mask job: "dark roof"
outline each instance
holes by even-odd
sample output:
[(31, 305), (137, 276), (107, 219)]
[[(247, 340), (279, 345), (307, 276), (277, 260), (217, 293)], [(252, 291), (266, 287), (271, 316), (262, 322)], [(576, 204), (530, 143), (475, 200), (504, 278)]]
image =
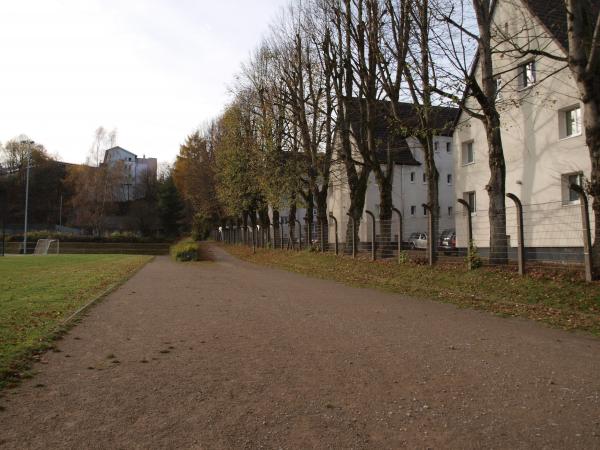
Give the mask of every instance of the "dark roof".
[[(393, 163), (400, 165), (421, 165), (415, 159), (405, 139), (419, 129), (419, 121), (414, 103), (400, 103), (398, 112), (399, 120), (394, 119), (391, 109), (391, 102), (379, 99), (376, 106), (375, 138), (377, 143), (376, 154), (380, 163), (386, 163), (388, 147), (391, 151)], [(433, 107), (432, 119), (436, 135), (452, 135), (455, 117), (458, 112), (458, 108)], [(358, 140), (362, 134), (360, 100), (352, 99), (348, 105), (348, 111), (351, 128)]]
[(566, 7), (564, 0), (524, 0), (531, 13), (537, 17), (555, 40), (562, 46), (563, 50), (568, 50), (567, 23)]

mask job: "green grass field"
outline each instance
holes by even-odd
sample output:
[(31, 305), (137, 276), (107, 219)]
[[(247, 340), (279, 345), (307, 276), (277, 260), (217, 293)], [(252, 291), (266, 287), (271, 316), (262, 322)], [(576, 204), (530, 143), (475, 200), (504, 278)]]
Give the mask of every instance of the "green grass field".
[(109, 289), (125, 280), (152, 257), (147, 256), (127, 255), (49, 255), (45, 256), (7, 256), (0, 259), (0, 388), (11, 379), (18, 378), (27, 367), (29, 357), (35, 352), (47, 348), (64, 320), (79, 308)]
[(226, 246), (227, 251), (245, 260), (321, 278), (334, 280), (358, 287), (369, 287), (422, 298), (427, 298), (460, 306), (486, 310), (504, 316), (518, 316), (543, 322), (569, 330), (584, 330), (600, 336), (600, 282), (586, 283), (579, 280), (556, 276), (552, 277), (537, 273), (522, 277), (515, 273), (497, 269), (483, 268), (468, 272), (464, 267), (440, 265), (433, 268), (412, 263), (399, 264), (394, 261), (379, 261), (373, 262), (363, 258), (337, 257), (331, 254), (258, 249), (255, 255), (248, 247)]

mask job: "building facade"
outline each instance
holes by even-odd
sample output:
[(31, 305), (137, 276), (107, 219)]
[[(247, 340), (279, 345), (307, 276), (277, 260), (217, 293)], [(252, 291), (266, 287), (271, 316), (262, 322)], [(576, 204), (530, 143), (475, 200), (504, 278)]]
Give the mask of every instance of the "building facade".
[[(506, 167), (506, 192), (515, 194), (524, 206), (524, 242), (531, 252), (540, 252), (540, 259), (565, 259), (556, 254), (569, 254), (576, 260), (577, 248), (582, 247), (580, 209), (577, 194), (569, 188), (571, 183), (581, 184), (590, 173), (591, 166), (589, 153), (582, 131), (582, 110), (579, 99), (580, 94), (565, 63), (543, 56), (526, 56), (509, 51), (515, 45), (542, 50), (562, 57), (566, 56), (567, 43), (564, 4), (561, 0), (500, 0), (495, 3), (493, 14), (495, 24), (510, 38), (499, 42), (494, 61), (494, 71), (499, 89), (497, 99), (501, 117), (501, 131)], [(463, 111), (458, 117), (454, 135), (454, 197), (466, 199), (472, 206), (473, 240), (478, 248), (489, 247), (488, 195), (486, 189), (490, 176), (487, 139), (483, 124)], [(507, 199), (507, 240), (513, 254), (517, 243), (516, 209), (511, 200)], [(462, 210), (456, 216), (457, 246), (467, 247), (466, 215)], [(474, 100), (466, 98), (467, 107), (475, 107)]]
[(136, 200), (144, 197), (146, 193), (146, 189), (149, 181), (156, 180), (157, 174), (157, 159), (144, 157), (140, 158), (135, 154), (118, 146), (105, 151), (103, 164), (114, 164), (119, 163), (123, 164), (125, 171), (125, 175), (120, 187), (117, 189), (118, 195), (118, 200), (123, 202)]

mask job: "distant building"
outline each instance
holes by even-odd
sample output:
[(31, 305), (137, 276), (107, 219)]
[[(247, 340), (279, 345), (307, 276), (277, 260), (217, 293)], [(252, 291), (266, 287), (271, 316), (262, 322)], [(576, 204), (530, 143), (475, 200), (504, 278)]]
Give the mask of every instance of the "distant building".
[[(403, 132), (400, 126), (415, 127), (416, 115), (415, 106), (409, 103), (400, 103), (400, 125), (391, 117), (389, 104), (381, 100), (377, 106), (377, 123), (375, 131), (375, 138), (377, 143), (376, 154), (381, 164), (385, 164), (389, 150), (394, 167), (392, 194), (393, 204), (401, 213), (403, 218), (403, 235), (399, 238), (406, 241), (412, 232), (427, 232), (427, 212), (423, 206), (427, 201), (427, 180), (424, 167), (425, 153), (418, 139)], [(452, 143), (453, 123), (458, 112), (457, 108), (434, 107), (433, 111), (435, 134), (433, 138), (435, 163), (439, 174), (439, 231), (454, 227), (454, 207), (456, 202), (453, 193), (453, 156), (455, 152)], [(340, 239), (344, 238), (348, 220), (347, 215), (350, 205), (350, 194), (345, 169), (336, 149), (328, 194), (328, 209), (337, 219), (340, 226)], [(378, 219), (380, 197), (375, 175), (371, 172), (365, 197), (364, 210), (371, 210)], [(350, 111), (351, 138), (355, 161), (363, 160), (357, 149), (355, 138), (362, 128), (358, 111), (358, 104), (353, 102)], [(371, 226), (360, 226), (359, 239), (363, 242), (371, 241)], [(393, 240), (398, 240), (396, 231), (397, 224), (395, 213), (392, 222)], [(330, 229), (330, 241), (334, 238)], [(363, 220), (368, 221), (366, 216), (363, 212)]]
[(126, 170), (126, 177), (121, 186), (118, 197), (119, 201), (130, 201), (139, 199), (144, 197), (146, 193), (146, 188), (149, 180), (156, 180), (157, 174), (157, 159), (144, 157), (140, 158), (135, 154), (121, 147), (117, 146), (105, 151), (103, 164), (114, 164), (121, 161), (124, 165)]

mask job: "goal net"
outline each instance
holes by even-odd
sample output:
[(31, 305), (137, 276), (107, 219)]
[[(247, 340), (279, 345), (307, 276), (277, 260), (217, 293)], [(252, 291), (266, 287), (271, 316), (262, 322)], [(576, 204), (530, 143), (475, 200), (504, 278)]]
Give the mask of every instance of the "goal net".
[(39, 255), (45, 255), (49, 253), (53, 253), (58, 254), (59, 252), (59, 240), (55, 239), (39, 239), (36, 244), (36, 246), (34, 250), (34, 254)]

